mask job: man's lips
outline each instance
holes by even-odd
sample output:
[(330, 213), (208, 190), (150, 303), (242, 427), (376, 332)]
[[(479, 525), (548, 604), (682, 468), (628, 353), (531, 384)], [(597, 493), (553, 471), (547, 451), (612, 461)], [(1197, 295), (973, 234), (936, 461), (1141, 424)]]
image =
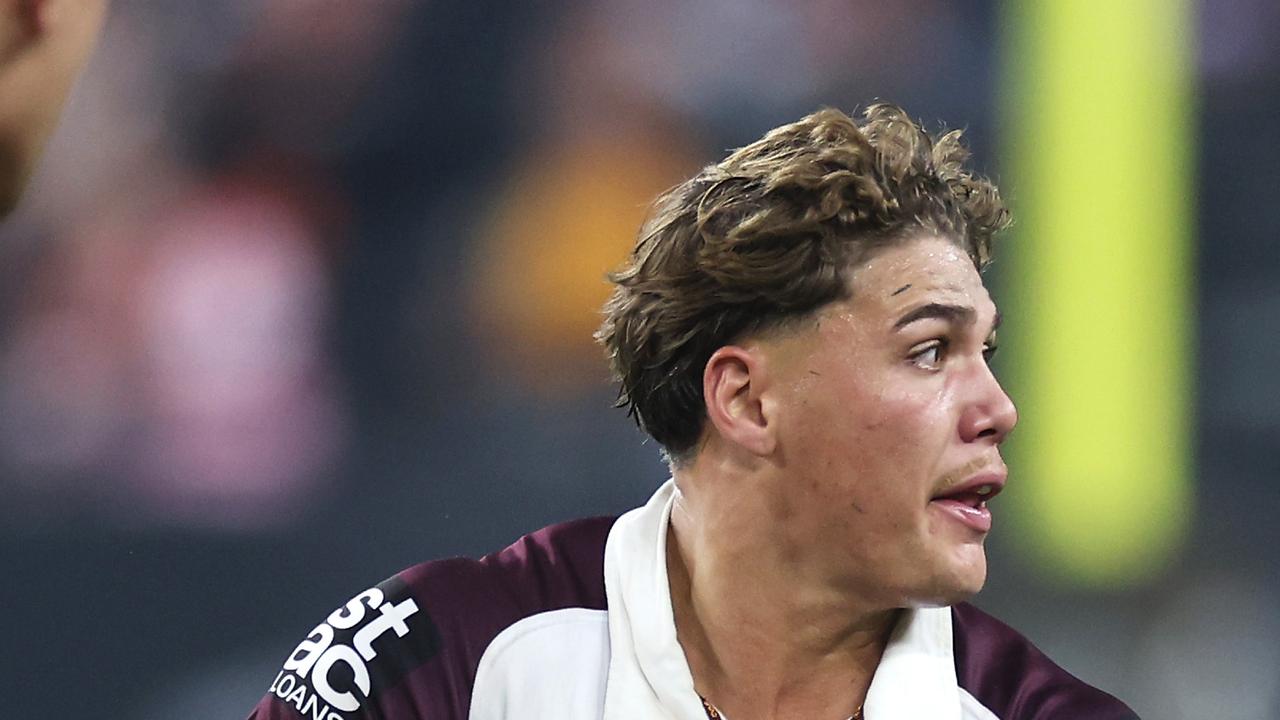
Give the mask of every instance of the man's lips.
[(1002, 470), (992, 470), (979, 473), (956, 485), (947, 488), (932, 498), (930, 503), (973, 530), (983, 533), (989, 532), (992, 524), (991, 514), (987, 506), (987, 501), (996, 496), (1003, 489), (1006, 479), (1006, 472)]

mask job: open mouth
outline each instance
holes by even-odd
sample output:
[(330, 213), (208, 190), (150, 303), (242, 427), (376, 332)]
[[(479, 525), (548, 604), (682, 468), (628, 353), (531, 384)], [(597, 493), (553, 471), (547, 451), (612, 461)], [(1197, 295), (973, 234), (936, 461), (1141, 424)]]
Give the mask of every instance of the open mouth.
[(963, 489), (935, 497), (934, 501), (950, 501), (962, 504), (970, 508), (979, 509), (985, 508), (987, 501), (994, 497), (1001, 491), (1002, 487), (995, 483), (984, 483), (971, 488)]
[(992, 517), (987, 505), (988, 501), (996, 496), (1003, 489), (1003, 482), (993, 481), (966, 483), (962, 486), (945, 492), (933, 498), (930, 504), (937, 507), (968, 528), (981, 533), (989, 532), (992, 524)]

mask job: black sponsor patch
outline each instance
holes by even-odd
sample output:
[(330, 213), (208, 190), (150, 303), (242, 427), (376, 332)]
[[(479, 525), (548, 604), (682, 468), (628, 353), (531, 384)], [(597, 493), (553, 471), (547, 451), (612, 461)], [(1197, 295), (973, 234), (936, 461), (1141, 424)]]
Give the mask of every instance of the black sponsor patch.
[[(404, 620), (410, 631), (403, 637), (398, 637), (393, 633), (382, 634), (373, 640), (372, 647), (377, 653), (376, 662), (370, 663), (370, 672), (374, 692), (396, 685), (407, 674), (440, 652), (441, 640), (438, 629), (424, 608), (419, 605), (417, 612)], [(398, 604), (411, 597), (408, 584), (397, 575), (385, 580), (377, 586), (391, 603)], [(343, 642), (350, 642), (356, 631), (352, 630)]]
[[(281, 700), (294, 704), (300, 712), (321, 718), (344, 717), (367, 706), (367, 701), (399, 683), (406, 675), (437, 654), (441, 644), (439, 631), (427, 613), (412, 596), (408, 585), (399, 575), (393, 577), (357, 595), (331, 614), (304, 639), (286, 661), (281, 675), (271, 689)], [(281, 680), (290, 673), (306, 683), (286, 683)]]

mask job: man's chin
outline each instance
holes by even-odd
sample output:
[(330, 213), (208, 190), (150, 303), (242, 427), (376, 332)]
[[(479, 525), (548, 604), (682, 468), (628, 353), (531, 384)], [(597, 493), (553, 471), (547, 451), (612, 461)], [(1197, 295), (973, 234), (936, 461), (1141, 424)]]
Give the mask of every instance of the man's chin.
[(945, 607), (969, 600), (980, 591), (985, 584), (986, 576), (985, 554), (978, 558), (940, 574), (930, 588), (918, 593), (911, 606), (916, 607)]
[(958, 577), (950, 590), (945, 604), (950, 605), (968, 600), (979, 592), (984, 586), (987, 578), (985, 556), (978, 567), (972, 568)]

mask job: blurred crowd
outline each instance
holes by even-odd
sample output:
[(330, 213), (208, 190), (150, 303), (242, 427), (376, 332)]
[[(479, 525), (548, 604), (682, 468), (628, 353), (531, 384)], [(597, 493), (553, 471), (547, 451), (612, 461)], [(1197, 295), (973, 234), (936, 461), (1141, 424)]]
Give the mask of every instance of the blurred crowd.
[[(0, 230), (0, 553), (10, 640), (0, 652), (0, 694), (11, 717), (223, 718), (246, 714), (295, 640), (353, 591), (427, 557), (488, 552), (541, 525), (579, 515), (617, 513), (641, 502), (666, 475), (656, 452), (616, 409), (603, 358), (591, 339), (609, 270), (624, 257), (652, 196), (734, 147), (823, 104), (850, 109), (882, 96), (934, 125), (962, 126), (981, 168), (999, 178), (1000, 7), (992, 2), (829, 0), (564, 0), (552, 3), (289, 0), (114, 2), (105, 35), (21, 211)], [(1205, 0), (1197, 10), (1198, 174), (1197, 526), (1184, 563), (1154, 584), (1090, 594), (1019, 562), (1015, 539), (994, 535), (994, 580), (979, 601), (1011, 619), (1077, 674), (1126, 699), (1145, 717), (1260, 719), (1280, 716), (1280, 564), (1275, 562), (1280, 395), (1280, 289), (1280, 205), (1280, 10), (1266, 0)]]

